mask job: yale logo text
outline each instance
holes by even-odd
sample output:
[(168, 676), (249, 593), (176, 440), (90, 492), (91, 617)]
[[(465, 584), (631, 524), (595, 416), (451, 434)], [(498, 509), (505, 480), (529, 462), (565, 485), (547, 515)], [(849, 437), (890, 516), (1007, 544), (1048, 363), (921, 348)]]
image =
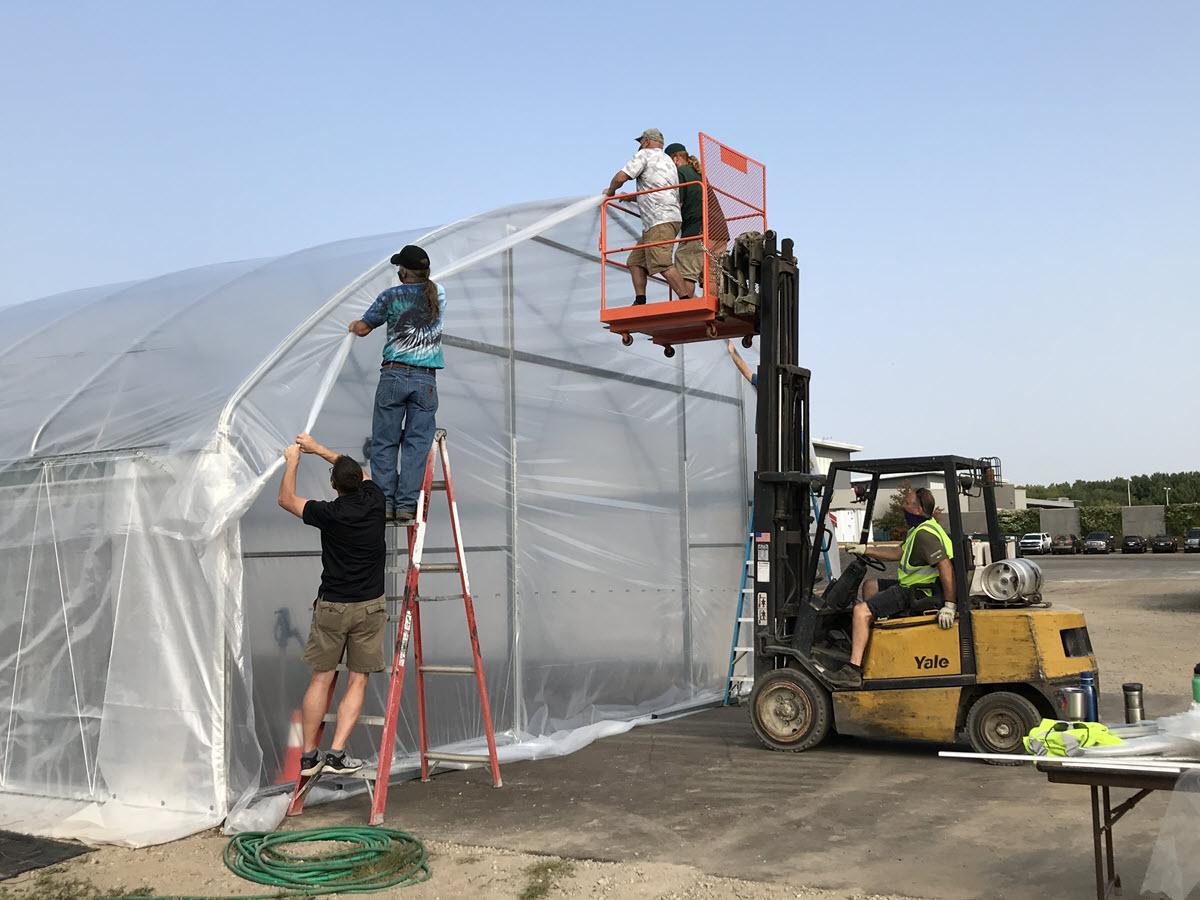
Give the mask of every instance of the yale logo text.
[(930, 657), (918, 655), (913, 658), (918, 669), (925, 669), (927, 670), (949, 668), (949, 662), (948, 658), (938, 655)]

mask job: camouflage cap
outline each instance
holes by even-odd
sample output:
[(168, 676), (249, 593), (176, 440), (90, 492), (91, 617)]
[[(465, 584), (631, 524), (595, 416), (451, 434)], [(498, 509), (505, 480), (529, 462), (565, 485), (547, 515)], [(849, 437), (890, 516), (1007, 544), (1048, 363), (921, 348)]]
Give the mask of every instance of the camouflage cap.
[(661, 130), (654, 128), (645, 129), (642, 134), (635, 138), (635, 141), (640, 142), (644, 140), (650, 140), (662, 143), (665, 141)]

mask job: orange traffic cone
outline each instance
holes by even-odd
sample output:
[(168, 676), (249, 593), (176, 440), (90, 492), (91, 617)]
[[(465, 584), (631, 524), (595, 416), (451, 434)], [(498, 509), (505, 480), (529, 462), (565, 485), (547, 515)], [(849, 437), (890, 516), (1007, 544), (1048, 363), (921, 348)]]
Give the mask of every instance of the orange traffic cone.
[(275, 780), (276, 784), (296, 782), (300, 778), (301, 760), (303, 749), (303, 729), (300, 709), (295, 709), (292, 714), (283, 764)]

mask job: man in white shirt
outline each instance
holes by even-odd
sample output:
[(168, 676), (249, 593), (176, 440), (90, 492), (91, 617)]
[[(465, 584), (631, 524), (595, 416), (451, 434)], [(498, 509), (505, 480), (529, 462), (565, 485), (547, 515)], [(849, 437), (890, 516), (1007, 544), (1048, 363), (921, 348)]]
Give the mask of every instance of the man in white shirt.
[(678, 235), (682, 219), (678, 188), (678, 171), (673, 161), (664, 152), (664, 139), (660, 129), (646, 129), (637, 139), (640, 148), (624, 167), (615, 174), (604, 194), (611, 197), (621, 185), (636, 177), (638, 191), (655, 191), (638, 197), (637, 201), (643, 229), (641, 244), (664, 242), (652, 247), (640, 247), (630, 252), (627, 262), (635, 291), (635, 305), (646, 303), (646, 287), (649, 275), (662, 274), (679, 300), (691, 297), (691, 290), (673, 265), (673, 242)]

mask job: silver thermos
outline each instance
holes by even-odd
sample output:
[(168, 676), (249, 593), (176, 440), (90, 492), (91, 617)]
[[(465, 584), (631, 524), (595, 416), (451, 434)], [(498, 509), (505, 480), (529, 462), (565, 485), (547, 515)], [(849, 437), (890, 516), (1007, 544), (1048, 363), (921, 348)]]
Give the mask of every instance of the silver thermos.
[(1126, 723), (1133, 724), (1142, 722), (1144, 717), (1143, 702), (1143, 684), (1130, 682), (1123, 684), (1125, 719)]
[(1063, 687), (1059, 693), (1059, 719), (1074, 722), (1087, 720), (1087, 693), (1082, 687)]

